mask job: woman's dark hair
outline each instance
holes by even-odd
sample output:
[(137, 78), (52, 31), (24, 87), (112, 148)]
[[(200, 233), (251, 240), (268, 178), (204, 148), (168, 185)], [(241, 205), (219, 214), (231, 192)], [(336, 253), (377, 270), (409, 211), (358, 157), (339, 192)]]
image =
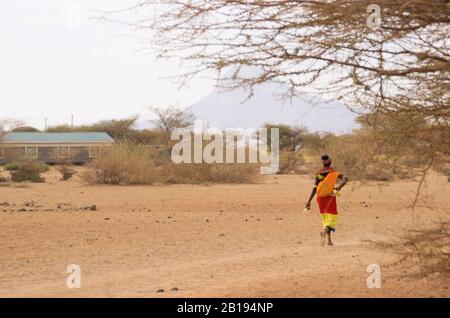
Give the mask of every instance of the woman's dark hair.
[(327, 167), (331, 166), (331, 159), (327, 154), (323, 154), (325, 155), (322, 155), (321, 160), (324, 161), (329, 161), (326, 163), (324, 163), (324, 166)]

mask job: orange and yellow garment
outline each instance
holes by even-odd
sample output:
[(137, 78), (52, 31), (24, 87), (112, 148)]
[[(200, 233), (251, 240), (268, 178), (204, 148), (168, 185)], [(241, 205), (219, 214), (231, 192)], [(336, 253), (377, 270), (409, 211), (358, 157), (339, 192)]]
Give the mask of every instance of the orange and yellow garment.
[[(317, 200), (319, 207), (322, 223), (323, 229), (327, 228), (327, 227), (333, 231), (335, 230), (337, 225), (338, 217), (336, 198), (335, 194), (330, 194), (332, 195), (321, 197), (317, 195)], [(323, 182), (326, 177), (331, 173), (339, 174), (337, 171), (330, 167), (325, 167), (318, 172), (316, 176), (316, 186), (319, 186), (321, 182)]]

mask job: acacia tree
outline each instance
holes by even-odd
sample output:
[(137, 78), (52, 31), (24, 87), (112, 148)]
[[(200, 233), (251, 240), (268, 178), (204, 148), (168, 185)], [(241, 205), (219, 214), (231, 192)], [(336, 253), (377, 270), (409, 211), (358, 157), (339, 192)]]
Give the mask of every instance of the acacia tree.
[(0, 142), (2, 142), (3, 138), (7, 132), (13, 130), (18, 127), (24, 124), (21, 121), (9, 119), (0, 119)]
[[(249, 88), (267, 81), (277, 81), (288, 84), (293, 94), (300, 88), (317, 84), (319, 90), (334, 91), (340, 98), (358, 92), (357, 88), (362, 88), (366, 94), (379, 95), (380, 85), (385, 88), (395, 84), (392, 94), (398, 95), (406, 88), (410, 93), (412, 84), (431, 90), (438, 88), (433, 85), (435, 78), (444, 81), (440, 88), (449, 88), (450, 53), (448, 40), (450, 16), (450, 2), (446, 0), (307, 0), (153, 0), (142, 0), (135, 6), (141, 11), (158, 9), (157, 17), (130, 22), (138, 28), (155, 29), (152, 48), (156, 49), (161, 57), (178, 57), (197, 63), (192, 73), (213, 69), (220, 71), (233, 66), (235, 71), (230, 74), (230, 85)], [(376, 28), (369, 27), (367, 9), (375, 4), (381, 9), (381, 24)], [(249, 77), (240, 77), (240, 66), (258, 66), (259, 72)], [(352, 96), (352, 103), (359, 96)]]
[(108, 133), (110, 136), (118, 141), (126, 141), (131, 139), (136, 133), (135, 126), (139, 116), (131, 116), (131, 117), (122, 119), (118, 119), (102, 120), (91, 125), (72, 126), (65, 124), (54, 126), (49, 127), (45, 132), (91, 132), (100, 131)]
[[(450, 32), (450, 0), (204, 0), (142, 0), (133, 9), (148, 13), (156, 8), (158, 15), (142, 14), (151, 17), (129, 22), (139, 30), (151, 30), (153, 35), (149, 48), (157, 51), (159, 56), (165, 58), (177, 57), (192, 64), (192, 71), (180, 77), (180, 81), (186, 81), (203, 71), (216, 70), (221, 85), (231, 89), (244, 87), (248, 89), (250, 98), (255, 86), (270, 81), (285, 84), (287, 96), (299, 95), (305, 89), (321, 93), (330, 98), (338, 99), (354, 110), (375, 113), (375, 121), (403, 114), (423, 120), (427, 123), (424, 134), (433, 135), (434, 140), (439, 140), (440, 147), (430, 144), (426, 152), (421, 145), (419, 154), (432, 161), (437, 151), (450, 150), (450, 142), (448, 138), (450, 111), (450, 45), (448, 36)], [(376, 8), (380, 9), (380, 24), (368, 23), (376, 12)], [(113, 12), (105, 15), (105, 19), (116, 19)], [(405, 137), (405, 133), (400, 131), (392, 138)], [(245, 72), (247, 67), (256, 68), (258, 72)], [(374, 123), (373, 128), (375, 132), (380, 127)]]
[(116, 120), (115, 119), (111, 120), (103, 120), (97, 123), (93, 124), (90, 128), (96, 131), (102, 131), (106, 132), (115, 139), (122, 141), (128, 140), (134, 132), (134, 127), (138, 119), (138, 116), (132, 116), (132, 117)]
[(279, 145), (280, 149), (284, 149), (285, 151), (294, 152), (300, 150), (304, 147), (304, 141), (305, 135), (309, 133), (306, 128), (302, 127), (295, 127), (287, 125), (281, 124), (276, 124), (266, 123), (263, 127), (267, 129), (267, 143), (270, 149), (271, 145), (271, 138), (270, 133), (272, 128), (278, 128), (279, 132)]
[(163, 136), (164, 144), (165, 142), (170, 154), (172, 146), (171, 136), (173, 131), (178, 128), (187, 128), (192, 126), (194, 122), (195, 116), (188, 110), (184, 110), (171, 106), (166, 108), (152, 107), (151, 106), (150, 110), (156, 117), (155, 123), (157, 128)]

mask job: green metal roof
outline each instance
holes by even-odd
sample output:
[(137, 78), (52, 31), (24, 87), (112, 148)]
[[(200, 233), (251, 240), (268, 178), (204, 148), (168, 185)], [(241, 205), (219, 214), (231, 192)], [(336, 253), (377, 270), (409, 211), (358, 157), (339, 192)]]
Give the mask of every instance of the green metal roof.
[(5, 135), (2, 142), (7, 143), (81, 143), (114, 142), (114, 140), (107, 133), (103, 132), (80, 132), (58, 133), (36, 132), (10, 132)]

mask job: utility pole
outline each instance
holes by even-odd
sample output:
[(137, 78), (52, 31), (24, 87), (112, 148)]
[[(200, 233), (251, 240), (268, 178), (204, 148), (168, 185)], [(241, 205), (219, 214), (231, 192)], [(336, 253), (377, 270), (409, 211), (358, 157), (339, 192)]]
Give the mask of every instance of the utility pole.
[(45, 124), (45, 132), (47, 130), (48, 126), (47, 127), (47, 122), (48, 118), (44, 118)]
[(73, 133), (74, 123), (74, 116), (72, 113), (71, 118), (71, 130)]

